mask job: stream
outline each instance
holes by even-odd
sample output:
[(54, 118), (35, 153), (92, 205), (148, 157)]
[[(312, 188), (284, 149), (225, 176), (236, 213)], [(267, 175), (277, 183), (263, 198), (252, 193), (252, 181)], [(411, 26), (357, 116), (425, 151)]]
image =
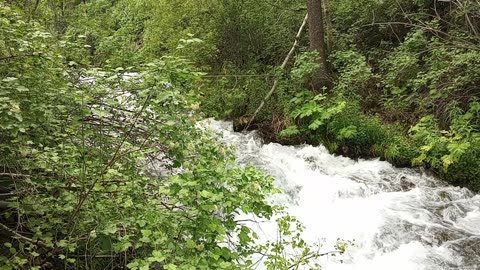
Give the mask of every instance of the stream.
[[(245, 133), (234, 132), (231, 123), (211, 120), (210, 127), (220, 133), (223, 142), (235, 146), (239, 165), (251, 164), (275, 177), (275, 185), (284, 192), (272, 198), (273, 202), (288, 207), (288, 212), (298, 218), (306, 227), (303, 237), (311, 243), (321, 243), (323, 252), (331, 251), (338, 238), (354, 241), (354, 245), (349, 246), (345, 254), (338, 256), (323, 256), (320, 260), (324, 270), (384, 270), (388, 269), (411, 270), (448, 270), (452, 269), (469, 270), (480, 270), (480, 197), (467, 189), (451, 186), (439, 180), (420, 169), (397, 169), (387, 162), (376, 159), (370, 160), (355, 160), (329, 154), (325, 147), (305, 145), (299, 146), (284, 146), (273, 143), (264, 145), (255, 132)], [(255, 230), (265, 238), (276, 237), (269, 225), (260, 225)]]

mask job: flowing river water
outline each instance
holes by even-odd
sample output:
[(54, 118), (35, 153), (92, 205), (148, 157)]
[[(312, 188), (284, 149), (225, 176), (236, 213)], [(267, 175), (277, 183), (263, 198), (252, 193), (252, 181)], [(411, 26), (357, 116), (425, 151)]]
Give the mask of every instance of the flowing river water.
[[(289, 213), (297, 217), (306, 227), (303, 237), (311, 243), (321, 243), (323, 251), (331, 251), (337, 239), (353, 240), (355, 244), (349, 247), (346, 253), (340, 256), (323, 256), (320, 261), (325, 270), (385, 270), (389, 269), (408, 270), (448, 270), (452, 269), (467, 270), (480, 270), (480, 195), (476, 195), (467, 189), (450, 186), (420, 170), (394, 168), (390, 163), (377, 160), (355, 160), (329, 154), (325, 147), (301, 146), (283, 146), (275, 143), (263, 144), (255, 132), (245, 133), (233, 132), (231, 123), (211, 120), (210, 126), (221, 134), (222, 140), (228, 144), (235, 146), (239, 164), (251, 164), (275, 177), (275, 185), (282, 190), (283, 194), (272, 199), (276, 203), (287, 206)], [(265, 237), (275, 237), (269, 225), (258, 225), (257, 231)]]

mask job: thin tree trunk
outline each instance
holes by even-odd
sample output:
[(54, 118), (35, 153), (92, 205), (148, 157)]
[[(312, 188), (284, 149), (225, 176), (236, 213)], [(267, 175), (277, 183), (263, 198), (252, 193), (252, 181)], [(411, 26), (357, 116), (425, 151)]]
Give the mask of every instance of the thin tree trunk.
[[(298, 45), (299, 40), (306, 25), (309, 17), (308, 13), (304, 19), (296, 35), (294, 43), (286, 57), (282, 63), (280, 67), (281, 70), (284, 70), (289, 61), (293, 55)], [(245, 127), (244, 130), (247, 130), (265, 104), (265, 103), (274, 92), (276, 89), (278, 85), (278, 79), (275, 79), (272, 87), (265, 97), (261, 102), (259, 106), (254, 113)]]
[(328, 55), (332, 52), (333, 48), (334, 39), (333, 38), (333, 27), (331, 15), (330, 10), (330, 0), (324, 0), (323, 11), (324, 9), (325, 21), (325, 25), (327, 36), (327, 55)]
[(31, 22), (29, 21), (35, 18), (35, 16), (36, 12), (38, 8), (40, 1), (41, 0), (36, 0), (33, 8), (31, 12), (30, 11), (30, 16), (28, 17), (27, 22)]
[(307, 4), (308, 18), (310, 49), (318, 52), (320, 57), (319, 61), (320, 67), (312, 76), (312, 87), (315, 92), (320, 92), (324, 86), (328, 86), (328, 75), (327, 56), (325, 38), (324, 24), (323, 19), (322, 0), (308, 0)]

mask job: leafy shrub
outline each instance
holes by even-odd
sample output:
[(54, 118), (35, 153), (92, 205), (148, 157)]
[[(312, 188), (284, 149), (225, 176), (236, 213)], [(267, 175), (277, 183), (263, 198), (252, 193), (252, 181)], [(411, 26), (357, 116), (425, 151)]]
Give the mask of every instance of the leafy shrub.
[(330, 107), (325, 103), (326, 97), (322, 94), (314, 96), (311, 92), (302, 92), (290, 101), (292, 107), (297, 109), (292, 110), (291, 116), (300, 122), (300, 126), (294, 125), (281, 132), (281, 136), (288, 136), (295, 135), (301, 132), (306, 132), (313, 133), (319, 130), (324, 130), (329, 120), (334, 116), (339, 113), (345, 108), (347, 102), (341, 101)]
[(357, 157), (361, 156), (370, 157), (375, 156), (375, 146), (382, 143), (385, 138), (385, 130), (378, 118), (363, 115), (353, 107), (333, 119), (328, 127), (329, 135), (334, 138), (338, 149), (334, 149), (350, 156)]
[(357, 97), (364, 88), (368, 86), (368, 83), (372, 80), (374, 75), (370, 66), (367, 64), (366, 57), (356, 51), (349, 50), (347, 51), (340, 51), (333, 55), (333, 63), (339, 74), (338, 81), (333, 91), (336, 93), (340, 92), (341, 93), (352, 98)]
[(405, 131), (400, 127), (395, 126), (387, 127), (386, 134), (384, 141), (377, 145), (376, 152), (386, 160), (397, 166), (402, 167), (408, 167), (412, 166), (412, 160), (418, 156), (419, 154), (418, 146), (414, 144), (410, 138), (405, 135)]
[(297, 55), (295, 58), (294, 66), (290, 72), (292, 82), (301, 82), (306, 78), (310, 76), (320, 67), (317, 60), (320, 57), (318, 52), (303, 52)]
[(292, 107), (297, 108), (291, 114), (293, 118), (297, 120), (295, 125), (289, 127), (281, 132), (281, 136), (293, 136), (301, 134), (309, 134), (311, 142), (324, 143), (331, 151), (344, 154), (355, 157), (364, 156), (374, 156), (374, 146), (382, 143), (385, 138), (386, 130), (377, 118), (364, 115), (359, 111), (359, 107), (357, 103), (352, 101), (348, 101), (340, 97), (329, 100), (323, 95), (313, 96), (308, 92), (298, 94), (295, 98), (291, 100)]
[[(480, 146), (480, 135), (478, 131), (480, 127), (478, 120), (480, 116), (480, 103), (473, 100), (468, 111), (463, 111), (458, 108), (453, 108), (452, 123), (448, 130), (441, 130), (438, 125), (434, 117), (430, 116), (424, 117), (416, 126), (411, 129), (412, 136), (415, 141), (420, 144), (420, 155), (414, 159), (414, 164), (425, 164), (439, 173), (455, 184), (466, 185), (478, 189), (478, 177), (475, 175), (480, 161), (478, 154)], [(465, 168), (474, 168), (472, 170)]]
[[(282, 213), (280, 208), (268, 205), (266, 197), (277, 192), (273, 185), (273, 179), (250, 167), (240, 168), (235, 166), (232, 150), (218, 142), (211, 133), (197, 127), (198, 98), (195, 89), (201, 74), (195, 71), (189, 62), (177, 57), (165, 56), (153, 62), (128, 69), (103, 70), (97, 69), (71, 69), (64, 62), (56, 41), (37, 24), (25, 22), (22, 15), (0, 3), (0, 100), (0, 155), (2, 191), (7, 190), (6, 201), (1, 201), (0, 226), (1, 233), (0, 264), (2, 269), (39, 269), (43, 268), (88, 269), (118, 268), (141, 269), (253, 269), (252, 253), (269, 254), (266, 263), (278, 269), (307, 264), (305, 257), (312, 258), (319, 255), (303, 241), (295, 230), (301, 227), (295, 219)], [(279, 217), (279, 233), (285, 236), (281, 242), (256, 243), (258, 236), (237, 218), (239, 213), (265, 219)], [(281, 257), (290, 247), (303, 257)], [(11, 63), (3, 61), (15, 58)]]

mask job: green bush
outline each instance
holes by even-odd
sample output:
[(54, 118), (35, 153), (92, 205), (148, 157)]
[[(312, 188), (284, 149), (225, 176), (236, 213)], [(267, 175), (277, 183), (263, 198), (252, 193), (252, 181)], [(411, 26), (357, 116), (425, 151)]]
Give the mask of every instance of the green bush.
[(468, 110), (464, 111), (457, 107), (451, 109), (451, 124), (448, 130), (442, 130), (438, 127), (437, 120), (432, 116), (424, 117), (416, 126), (411, 129), (412, 138), (419, 145), (420, 155), (414, 159), (414, 163), (419, 165), (424, 164), (431, 168), (450, 182), (459, 185), (468, 186), (478, 190), (479, 182), (478, 172), (480, 143), (480, 124), (478, 120), (480, 116), (480, 103), (476, 101), (471, 102)]
[[(184, 59), (168, 55), (134, 68), (98, 69), (73, 69), (60, 53), (62, 44), (34, 22), (27, 22), (22, 14), (4, 5), (0, 4), (0, 149), (2, 196), (0, 218), (0, 269), (102, 269), (106, 268), (127, 269), (253, 269), (251, 255), (259, 253), (266, 257), (265, 265), (280, 269), (309, 264), (308, 258), (317, 258), (318, 253), (300, 238), (301, 226), (294, 218), (284, 214), (280, 208), (268, 204), (267, 197), (277, 192), (272, 178), (253, 168), (236, 166), (232, 149), (217, 141), (211, 132), (198, 128), (198, 96), (196, 91), (201, 75)], [(258, 235), (237, 218), (239, 213), (269, 220), (275, 215), (282, 240), (257, 244)], [(299, 256), (284, 257), (286, 248)], [(136, 72), (135, 76), (127, 76), (126, 72)], [(94, 82), (78, 78), (94, 78)]]
[(387, 128), (386, 136), (383, 142), (379, 146), (377, 152), (386, 160), (397, 166), (402, 167), (408, 167), (412, 166), (413, 159), (419, 155), (418, 146), (414, 144), (410, 138), (406, 135), (404, 130), (400, 127), (390, 126), (392, 127)]
[(480, 192), (480, 145), (477, 145), (467, 150), (457, 162), (451, 165), (446, 173), (442, 174), (443, 178), (450, 183), (456, 185), (470, 188), (473, 192)]
[(350, 108), (348, 111), (338, 115), (329, 123), (327, 136), (333, 138), (338, 146), (345, 154), (357, 157), (363, 156), (366, 157), (370, 157), (375, 156), (375, 146), (382, 143), (386, 136), (384, 128), (378, 118), (363, 115), (357, 110)]
[(296, 121), (296, 125), (290, 126), (281, 133), (282, 136), (293, 136), (301, 134), (309, 134), (310, 142), (317, 143), (323, 143), (333, 152), (340, 153), (354, 157), (366, 156), (369, 157), (375, 155), (375, 146), (381, 144), (386, 137), (386, 132), (384, 127), (378, 118), (364, 115), (360, 112), (358, 103), (353, 101), (344, 99), (340, 96), (334, 99), (329, 99), (323, 95), (312, 96), (308, 91), (297, 95), (292, 101), (291, 99), (292, 107), (296, 108), (291, 115)]

